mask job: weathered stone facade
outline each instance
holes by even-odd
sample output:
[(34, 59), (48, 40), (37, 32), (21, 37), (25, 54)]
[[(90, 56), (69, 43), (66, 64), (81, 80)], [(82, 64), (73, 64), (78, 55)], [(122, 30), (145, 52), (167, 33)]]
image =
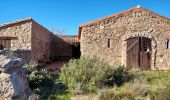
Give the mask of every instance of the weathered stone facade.
[(30, 50), (31, 53), (28, 58), (31, 58), (33, 61), (38, 62), (49, 62), (52, 57), (61, 56), (67, 56), (71, 57), (72, 56), (71, 52), (67, 52), (68, 49), (70, 48), (65, 41), (61, 38), (55, 35), (39, 24), (32, 19), (31, 18), (27, 18), (27, 19), (20, 20), (13, 22), (5, 24), (0, 25), (0, 40), (9, 40), (11, 44), (10, 49), (23, 49)]
[[(127, 45), (126, 40), (133, 37), (146, 37), (150, 39), (151, 39), (152, 50), (151, 55), (151, 69), (155, 70), (156, 69), (164, 70), (166, 69), (170, 69), (170, 50), (167, 46), (168, 41), (170, 38), (170, 19), (166, 18), (148, 10), (144, 8), (138, 7), (125, 11), (111, 16), (110, 16), (91, 22), (80, 26), (79, 29), (79, 37), (81, 45), (81, 54), (84, 56), (96, 56), (107, 61), (108, 62), (112, 65), (124, 65), (126, 66), (127, 57), (126, 48), (127, 50)], [(108, 39), (110, 43), (110, 47), (108, 47)]]
[(20, 48), (23, 49), (31, 49), (31, 36), (32, 20), (30, 19), (25, 19), (23, 20), (17, 21), (10, 23), (0, 25), (0, 37), (14, 37), (17, 39), (13, 39), (11, 42), (11, 48), (14, 49)]
[(57, 49), (59, 49), (58, 45), (59, 45), (61, 49), (62, 44), (64, 44), (64, 41), (55, 35), (51, 32), (49, 31), (45, 28), (36, 22), (34, 20), (32, 23), (32, 31), (31, 36), (32, 36), (31, 38), (32, 42), (31, 40), (32, 44), (31, 46), (32, 50), (32, 58), (34, 58), (34, 62), (37, 58), (40, 61), (45, 61), (45, 62), (50, 60), (50, 57), (55, 56), (60, 56), (58, 55), (57, 54)]

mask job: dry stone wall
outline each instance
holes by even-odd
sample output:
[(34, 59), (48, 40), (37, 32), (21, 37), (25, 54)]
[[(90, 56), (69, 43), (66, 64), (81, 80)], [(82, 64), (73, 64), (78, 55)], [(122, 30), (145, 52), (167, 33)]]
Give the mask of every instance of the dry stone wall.
[(59, 60), (67, 60), (72, 58), (72, 46), (69, 42), (65, 41), (62, 37), (59, 36), (55, 37), (57, 36), (52, 36), (51, 39), (52, 40), (51, 47), (51, 57), (53, 57), (53, 56), (57, 58)]
[(0, 37), (5, 37), (3, 36), (8, 37), (16, 37), (16, 39), (11, 41), (11, 48), (14, 49), (20, 48), (21, 49), (31, 49), (31, 20), (27, 20), (25, 21), (24, 21), (17, 23), (7, 25), (1, 26), (0, 27)]
[[(170, 49), (167, 49), (167, 42), (170, 38), (170, 20), (167, 19), (156, 14), (146, 10), (142, 8), (138, 8), (138, 9), (130, 11), (125, 13), (119, 14), (114, 16), (88, 25), (82, 26), (81, 37), (81, 52), (83, 56), (96, 56), (107, 61), (108, 62), (112, 65), (117, 65), (121, 64), (126, 66), (126, 39), (133, 37), (141, 36), (150, 38), (152, 41), (152, 55), (151, 66), (153, 70), (156, 69), (164, 70), (165, 69), (170, 69)], [(110, 42), (110, 47), (108, 47), (108, 39)]]
[(31, 36), (32, 36), (31, 38), (32, 42), (31, 40), (32, 48), (32, 58), (37, 61), (37, 60), (41, 61), (42, 60), (49, 60), (50, 52), (50, 35), (51, 33), (46, 29), (44, 27), (33, 21), (32, 24), (32, 32)]
[(72, 49), (71, 45), (66, 42), (61, 38), (55, 35), (44, 27), (36, 22), (32, 19), (31, 18), (27, 18), (27, 19), (20, 20), (5, 24), (0, 25), (0, 39), (6, 37), (17, 37), (14, 39), (12, 39), (11, 44), (11, 49), (21, 49), (29, 52), (27, 52), (20, 54), (19, 58), (20, 57), (25, 59), (25, 56), (27, 56), (29, 62), (30, 58), (35, 62), (49, 62), (51, 58), (58, 57), (71, 57), (72, 55)]
[(33, 57), (34, 61), (38, 61), (37, 60), (41, 62), (48, 62), (55, 57), (63, 57), (67, 56), (71, 57), (71, 49), (70, 45), (67, 44), (69, 43), (67, 43), (62, 39), (51, 32), (49, 31), (45, 28), (39, 24), (34, 21), (32, 23), (32, 32), (31, 36), (32, 36), (31, 38), (32, 42), (31, 40), (32, 52), (32, 59)]

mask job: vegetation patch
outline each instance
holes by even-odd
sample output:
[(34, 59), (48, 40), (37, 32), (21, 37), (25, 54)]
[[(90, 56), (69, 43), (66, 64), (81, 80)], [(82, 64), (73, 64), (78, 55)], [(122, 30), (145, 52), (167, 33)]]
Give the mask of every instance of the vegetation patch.
[(81, 100), (80, 98), (92, 98), (98, 100), (169, 100), (170, 98), (170, 71), (142, 71), (138, 69), (127, 70), (127, 69), (122, 66), (116, 66), (114, 67), (109, 65), (102, 60), (100, 60), (96, 58), (86, 58), (82, 57), (81, 59), (74, 59), (69, 61), (69, 63), (68, 63), (63, 66), (59, 75), (52, 75), (46, 71), (41, 68), (31, 69), (29, 72), (29, 80), (30, 86), (33, 91), (34, 94), (37, 94), (34, 96), (38, 96), (40, 100), (46, 99), (53, 100), (68, 100), (72, 99)]
[(75, 93), (80, 94), (84, 93), (97, 92), (97, 90), (106, 87), (121, 86), (123, 83), (129, 81), (133, 76), (127, 72), (127, 71), (124, 67), (120, 66), (119, 68), (115, 69), (106, 63), (96, 58), (80, 58), (82, 59), (74, 60), (69, 60), (71, 61), (67, 64), (61, 69), (60, 78), (61, 79), (63, 83), (67, 84), (67, 85), (71, 91), (72, 89)]
[[(58, 78), (58, 75), (53, 75), (46, 71), (45, 69), (37, 67), (29, 67), (28, 77), (29, 83), (30, 89), (31, 87), (33, 94), (32, 92), (31, 100), (48, 100), (46, 99), (53, 100), (69, 100), (67, 99), (63, 99), (66, 95), (70, 96), (69, 95), (68, 87), (61, 82), (60, 81)], [(63, 96), (63, 98), (61, 97)], [(61, 99), (58, 99), (59, 98)]]

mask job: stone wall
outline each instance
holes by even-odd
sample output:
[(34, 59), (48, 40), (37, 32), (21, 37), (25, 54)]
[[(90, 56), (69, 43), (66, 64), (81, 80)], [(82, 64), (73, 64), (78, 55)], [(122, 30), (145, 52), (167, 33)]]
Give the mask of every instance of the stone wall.
[(71, 58), (72, 56), (72, 48), (70, 44), (65, 41), (61, 38), (55, 35), (44, 27), (36, 22), (32, 19), (31, 18), (27, 18), (27, 19), (20, 20), (12, 22), (5, 24), (0, 25), (0, 38), (9, 37), (15, 37), (15, 40), (12, 40), (11, 43), (11, 49), (24, 49), (29, 51), (30, 49), (30, 52), (25, 54), (24, 53), (19, 57), (23, 56), (22, 59), (25, 55), (30, 54), (30, 55), (28, 56), (29, 60), (31, 55), (31, 59), (36, 62), (40, 61), (41, 62), (49, 62), (51, 58), (57, 57), (61, 57), (62, 58), (67, 57)]
[(52, 49), (55, 49), (50, 51), (53, 51), (53, 55), (52, 53), (51, 56), (55, 56), (56, 57), (60, 59), (58, 60), (67, 60), (72, 58), (72, 46), (69, 42), (65, 41), (62, 37), (58, 36), (57, 35), (57, 39), (55, 35), (55, 37), (53, 36), (51, 37), (53, 41), (52, 42), (52, 46), (51, 44)]
[[(81, 52), (83, 56), (96, 56), (107, 61), (108, 62), (112, 65), (117, 65), (121, 64), (126, 66), (126, 48), (127, 48), (125, 40), (131, 37), (136, 37), (141, 36), (151, 38), (152, 42), (152, 58), (151, 65), (152, 69), (170, 69), (170, 49), (165, 48), (167, 47), (166, 43), (170, 38), (170, 20), (161, 16), (158, 15), (146, 9), (142, 8), (135, 8), (113, 16), (96, 21), (89, 24), (82, 25), (81, 28)], [(108, 48), (108, 39), (110, 39), (110, 48)]]
[(69, 56), (70, 58), (71, 54), (70, 47), (64, 40), (59, 37), (55, 35), (39, 24), (34, 21), (32, 23), (32, 35), (31, 39), (32, 41), (31, 40), (32, 52), (32, 58), (35, 60), (39, 60), (41, 62), (47, 62), (54, 58), (55, 57), (62, 57)]
[(1, 25), (0, 26), (0, 37), (5, 37), (3, 36), (8, 37), (6, 36), (11, 37), (16, 37), (16, 39), (11, 41), (11, 48), (14, 49), (18, 49), (16, 48), (23, 49), (31, 49), (31, 20), (29, 19), (25, 19), (27, 20), (17, 21), (13, 22), (8, 24), (9, 23)]
[(33, 60), (37, 61), (37, 60), (41, 61), (42, 60), (49, 60), (50, 52), (50, 34), (53, 34), (51, 33), (45, 28), (34, 21), (32, 23), (32, 31), (31, 38), (32, 56)]

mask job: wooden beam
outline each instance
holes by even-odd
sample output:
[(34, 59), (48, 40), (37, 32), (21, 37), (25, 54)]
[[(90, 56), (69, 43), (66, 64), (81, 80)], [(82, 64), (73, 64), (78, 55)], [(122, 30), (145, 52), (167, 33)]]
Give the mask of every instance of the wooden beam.
[(0, 36), (0, 40), (14, 40), (19, 39), (17, 37), (5, 36)]

